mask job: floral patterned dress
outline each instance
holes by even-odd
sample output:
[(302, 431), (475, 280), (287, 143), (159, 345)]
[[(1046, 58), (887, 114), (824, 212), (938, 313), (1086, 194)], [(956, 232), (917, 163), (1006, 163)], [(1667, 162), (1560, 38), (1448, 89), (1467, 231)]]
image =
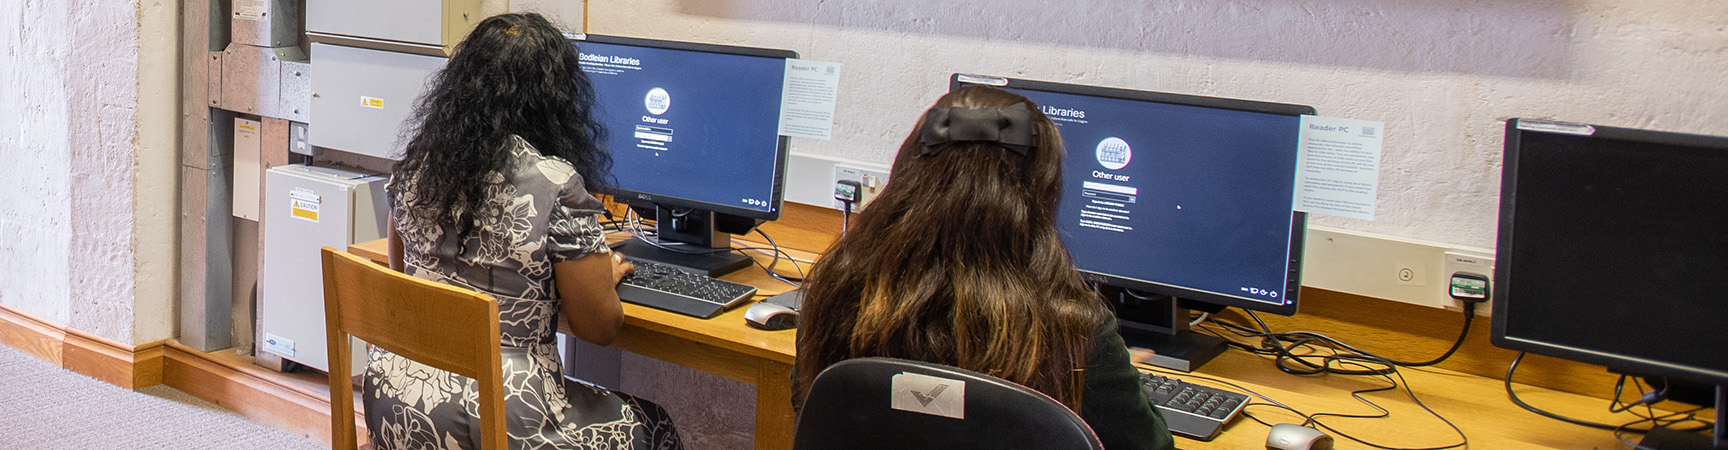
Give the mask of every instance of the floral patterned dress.
[[(474, 214), (483, 220), (459, 243), (456, 231), (410, 213), (420, 207), (403, 179), (393, 179), (387, 188), (396, 229), (403, 242), (405, 270), (409, 275), (478, 290), (496, 297), (499, 307), (508, 435), (511, 449), (678, 449), (682, 445), (668, 415), (656, 405), (596, 386), (565, 380), (554, 340), (560, 313), (551, 264), (609, 251), (597, 216), (603, 205), (585, 190), (583, 180), (566, 161), (542, 156), (523, 139), (513, 138), (513, 160), (504, 173), (494, 173), (487, 188), (488, 210)], [(479, 449), (478, 397), (473, 380), (430, 367), (375, 347), (370, 352), (363, 383), (363, 404), (371, 441), (377, 449)]]

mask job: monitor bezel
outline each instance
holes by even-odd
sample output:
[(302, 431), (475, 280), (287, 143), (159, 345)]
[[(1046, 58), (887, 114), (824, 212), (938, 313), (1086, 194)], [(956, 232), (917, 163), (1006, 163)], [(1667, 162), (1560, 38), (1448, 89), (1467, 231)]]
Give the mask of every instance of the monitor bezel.
[[(950, 76), (950, 91), (966, 85), (976, 85), (1138, 101), (1291, 116), (1316, 115), (1316, 110), (1311, 106), (1116, 88), (956, 73)], [(1283, 304), (1268, 303), (1263, 300), (1112, 274), (1081, 269), (1082, 275), (1088, 282), (1113, 286), (1217, 305), (1238, 307), (1288, 316), (1296, 314), (1300, 300), (1302, 262), (1305, 245), (1307, 212), (1296, 211), (1292, 200), (1290, 244)], [(988, 80), (988, 82), (973, 82), (967, 80)]]
[[(760, 220), (777, 220), (782, 215), (791, 139), (784, 135), (778, 135), (770, 206), (765, 210), (748, 208), (735, 205), (709, 202), (690, 198), (670, 196), (617, 186), (608, 179), (597, 192), (613, 196), (616, 202), (637, 207), (652, 208), (657, 206), (691, 208), (705, 210), (720, 214)], [(580, 44), (584, 42), (733, 55), (785, 59), (795, 59), (799, 57), (797, 52), (789, 50), (664, 40), (606, 35), (584, 34), (571, 36), (569, 40), (580, 49)]]
[[(1728, 371), (1671, 363), (1629, 354), (1597, 350), (1578, 345), (1508, 335), (1508, 323), (1514, 320), (1509, 307), (1517, 298), (1506, 296), (1514, 292), (1514, 279), (1510, 278), (1519, 261), (1513, 257), (1517, 183), (1519, 160), (1524, 133), (1567, 134), (1519, 127), (1524, 122), (1555, 123), (1541, 120), (1513, 118), (1507, 120), (1505, 133), (1493, 283), (1495, 292), (1492, 307), (1491, 343), (1497, 347), (1604, 366), (1614, 370), (1643, 375), (1661, 376), (1717, 385), (1728, 385)], [(1591, 127), (1587, 137), (1728, 151), (1728, 137), (1721, 137), (1583, 124), (1560, 124), (1572, 127)]]

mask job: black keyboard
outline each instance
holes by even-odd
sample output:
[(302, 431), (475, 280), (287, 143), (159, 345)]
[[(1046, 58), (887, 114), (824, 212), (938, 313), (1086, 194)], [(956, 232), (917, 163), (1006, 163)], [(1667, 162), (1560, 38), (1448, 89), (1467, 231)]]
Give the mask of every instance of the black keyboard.
[(1141, 377), (1142, 387), (1151, 402), (1160, 409), (1172, 433), (1194, 439), (1208, 441), (1216, 437), (1219, 431), (1245, 407), (1249, 399), (1247, 395), (1201, 385), (1188, 383), (1178, 379), (1142, 372)]
[(751, 286), (719, 279), (681, 270), (672, 266), (646, 261), (631, 259), (636, 268), (635, 274), (625, 276), (617, 288), (618, 296), (624, 301), (702, 318), (710, 318), (754, 295), (757, 289)]

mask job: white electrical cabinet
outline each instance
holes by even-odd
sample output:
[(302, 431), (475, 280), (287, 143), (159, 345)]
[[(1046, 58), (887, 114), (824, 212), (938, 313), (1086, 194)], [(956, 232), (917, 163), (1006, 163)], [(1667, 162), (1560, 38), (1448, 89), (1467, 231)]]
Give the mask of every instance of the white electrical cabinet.
[[(264, 260), (259, 279), (259, 349), (306, 366), (328, 371), (327, 348), (320, 249), (326, 246), (345, 250), (350, 244), (378, 239), (384, 236), (387, 224), (384, 188), (387, 177), (337, 168), (300, 165), (272, 167), (265, 175), (266, 198), (263, 212)], [(351, 366), (357, 375), (365, 366), (366, 351), (355, 351)]]

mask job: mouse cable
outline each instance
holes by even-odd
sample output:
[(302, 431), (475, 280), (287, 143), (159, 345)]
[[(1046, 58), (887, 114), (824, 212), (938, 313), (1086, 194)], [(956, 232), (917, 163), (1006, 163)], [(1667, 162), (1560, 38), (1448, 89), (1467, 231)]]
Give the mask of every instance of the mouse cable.
[[(1301, 415), (1301, 413), (1289, 408), (1274, 404), (1254, 402), (1250, 402), (1245, 405), (1241, 415), (1246, 417), (1262, 425), (1269, 427), (1275, 426), (1275, 424), (1266, 421), (1250, 413), (1246, 408), (1257, 406), (1265, 406), (1274, 407), (1287, 410), (1295, 414)], [(1302, 416), (1304, 423), (1308, 422), (1306, 416)]]
[[(1512, 386), (1512, 382), (1515, 371), (1527, 353), (1520, 352), (1509, 365), (1503, 380), (1503, 385), (1510, 401), (1528, 411), (1552, 419), (1564, 422), (1587, 427), (1618, 432), (1623, 431), (1639, 433), (1649, 433), (1651, 427), (1637, 428), (1631, 428), (1630, 425), (1638, 423), (1651, 422), (1653, 427), (1666, 427), (1658, 418), (1645, 417), (1639, 420), (1619, 425), (1611, 425), (1564, 416), (1541, 409), (1526, 403), (1518, 397)], [(1690, 413), (1704, 409), (1700, 409), (1687, 412), (1689, 418), (1673, 421), (1665, 425), (1670, 425), (1692, 421), (1699, 421), (1702, 425), (1690, 428), (1676, 428), (1677, 431), (1690, 432), (1701, 431), (1713, 427), (1713, 422), (1690, 417)], [(1663, 417), (1672, 417), (1678, 414), (1671, 414)]]
[[(1386, 387), (1365, 389), (1353, 391), (1351, 395), (1359, 401), (1381, 411), (1382, 415), (1372, 416), (1364, 415), (1360, 416), (1326, 413), (1315, 414), (1310, 417), (1310, 422), (1337, 435), (1368, 446), (1388, 450), (1441, 450), (1468, 446), (1468, 437), (1458, 426), (1431, 408), (1419, 399), (1410, 387), (1408, 382), (1394, 365), (1390, 375), (1379, 375), (1391, 384)], [(1396, 389), (1400, 387), (1414, 403), (1447, 425), (1461, 438), (1461, 442), (1452, 445), (1415, 448), (1393, 447), (1372, 443), (1342, 432), (1335, 428), (1320, 422), (1317, 417), (1324, 416), (1374, 418), (1389, 417), (1391, 412), (1360, 395), (1364, 393), (1376, 392)], [(1350, 364), (1361, 365), (1354, 362), (1344, 362)], [(1393, 380), (1392, 376), (1396, 376), (1398, 380)], [(1366, 369), (1371, 369), (1366, 366), (1360, 366)]]
[[(1309, 416), (1302, 425), (1315, 424), (1345, 438), (1373, 447), (1390, 450), (1438, 450), (1468, 446), (1468, 437), (1456, 425), (1420, 400), (1409, 387), (1397, 367), (1375, 355), (1368, 355), (1336, 353), (1331, 355), (1300, 355), (1292, 353), (1297, 348), (1322, 344), (1343, 345), (1337, 341), (1315, 333), (1300, 334), (1293, 336), (1282, 336), (1278, 333), (1259, 332), (1238, 326), (1242, 329), (1236, 333), (1249, 337), (1266, 336), (1276, 338), (1263, 340), (1263, 344), (1276, 349), (1256, 353), (1273, 354), (1282, 360), (1295, 361), (1314, 368), (1309, 370), (1291, 367), (1280, 362), (1276, 365), (1284, 372), (1301, 375), (1311, 375), (1325, 373), (1360, 376), (1377, 375), (1389, 382), (1388, 386), (1352, 391), (1352, 397), (1363, 403), (1380, 411), (1379, 415), (1359, 415), (1332, 413), (1319, 413)], [(1318, 417), (1328, 416), (1346, 418), (1381, 418), (1389, 416), (1389, 411), (1362, 396), (1362, 394), (1397, 389), (1400, 385), (1412, 401), (1452, 429), (1462, 440), (1457, 444), (1419, 448), (1403, 448), (1386, 446), (1369, 442), (1349, 435), (1319, 422)], [(1322, 358), (1321, 365), (1316, 365), (1303, 358)], [(1347, 369), (1332, 366), (1336, 363), (1341, 366), (1352, 365), (1362, 369)], [(1287, 346), (1275, 344), (1289, 339), (1293, 343)], [(1385, 365), (1384, 369), (1371, 367), (1366, 364)], [(1234, 325), (1223, 321), (1214, 321), (1219, 324)], [(1337, 347), (1322, 347), (1336, 352)], [(1399, 380), (1393, 380), (1392, 376), (1397, 376)]]
[[(1392, 385), (1384, 387), (1379, 387), (1353, 391), (1351, 395), (1358, 400), (1380, 411), (1381, 415), (1364, 416), (1330, 413), (1307, 414), (1252, 390), (1232, 382), (1194, 373), (1182, 373), (1152, 366), (1151, 371), (1183, 378), (1194, 378), (1225, 385), (1263, 400), (1269, 403), (1250, 403), (1243, 407), (1254, 406), (1270, 406), (1289, 411), (1303, 418), (1302, 426), (1313, 423), (1329, 430), (1338, 435), (1363, 444), (1387, 450), (1441, 450), (1467, 446), (1468, 438), (1457, 426), (1421, 402), (1409, 388), (1407, 382), (1403, 383), (1405, 392), (1417, 404), (1453, 429), (1462, 439), (1461, 443), (1452, 445), (1421, 448), (1403, 448), (1384, 446), (1368, 442), (1341, 432), (1317, 421), (1316, 417), (1325, 416), (1375, 418), (1384, 417), (1390, 413), (1382, 407), (1360, 396), (1360, 394), (1395, 389), (1401, 384), (1392, 380), (1390, 376), (1382, 375)], [(1273, 425), (1244, 411), (1244, 416), (1269, 427)], [(1402, 381), (1402, 375), (1395, 373)]]

